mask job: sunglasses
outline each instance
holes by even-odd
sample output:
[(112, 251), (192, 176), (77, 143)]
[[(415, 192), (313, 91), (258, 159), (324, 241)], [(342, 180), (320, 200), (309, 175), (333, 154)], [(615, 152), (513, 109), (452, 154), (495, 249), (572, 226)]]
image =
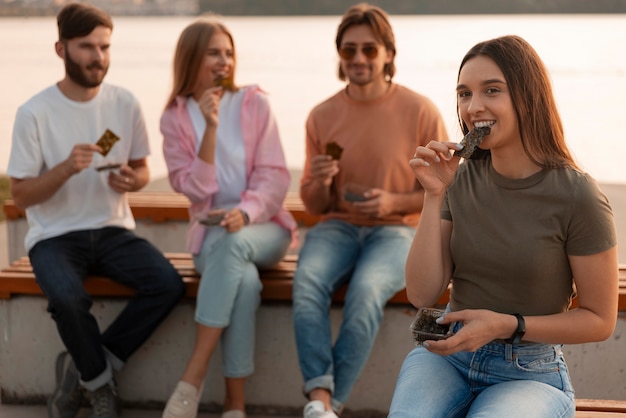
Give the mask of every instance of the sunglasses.
[[(351, 60), (356, 56), (358, 49), (354, 46), (344, 46), (339, 49), (338, 52), (341, 58), (347, 60)], [(378, 48), (375, 46), (364, 46), (360, 48), (362, 53), (367, 59), (375, 59), (378, 55)]]

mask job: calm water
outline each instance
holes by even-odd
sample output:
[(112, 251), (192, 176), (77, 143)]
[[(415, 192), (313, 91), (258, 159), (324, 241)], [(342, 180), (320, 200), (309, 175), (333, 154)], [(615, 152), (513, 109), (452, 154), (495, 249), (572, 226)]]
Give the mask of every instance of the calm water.
[[(454, 93), (458, 64), (464, 53), (478, 41), (506, 34), (519, 34), (533, 44), (550, 69), (569, 143), (579, 162), (601, 182), (626, 183), (626, 140), (622, 123), (626, 117), (626, 55), (622, 53), (626, 40), (626, 15), (523, 15), (519, 16), (392, 16), (398, 49), (396, 81), (428, 96), (439, 106), (452, 137), (460, 137), (456, 123)], [(304, 153), (304, 123), (309, 110), (317, 103), (343, 86), (335, 77), (337, 60), (334, 50), (334, 35), (340, 17), (227, 17), (225, 21), (234, 34), (239, 56), (237, 79), (240, 84), (257, 83), (270, 93), (270, 99), (278, 119), (289, 167), (301, 169)], [(158, 119), (170, 86), (170, 66), (176, 40), (182, 29), (192, 21), (192, 17), (153, 18), (117, 17), (113, 35), (112, 62), (107, 81), (125, 86), (137, 95), (143, 106), (153, 149), (150, 163), (154, 178), (167, 175), (161, 152)], [(60, 79), (63, 73), (62, 62), (55, 54), (53, 47), (56, 31), (54, 18), (0, 18), (0, 172), (5, 172), (8, 162), (12, 126), (16, 108), (35, 93)]]

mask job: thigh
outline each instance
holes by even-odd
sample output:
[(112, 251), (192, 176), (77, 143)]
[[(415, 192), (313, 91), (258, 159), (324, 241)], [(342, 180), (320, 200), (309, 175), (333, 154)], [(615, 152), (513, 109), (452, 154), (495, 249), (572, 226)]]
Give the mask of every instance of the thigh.
[(125, 285), (146, 292), (159, 292), (165, 287), (179, 286), (180, 276), (166, 257), (155, 247), (146, 240), (136, 235), (131, 231), (120, 228), (106, 228), (102, 232), (96, 251), (97, 256), (94, 273), (101, 274)]
[(351, 292), (356, 299), (376, 291), (380, 296), (385, 302), (397, 292), (405, 287), (405, 268), (406, 258), (415, 232), (413, 228), (398, 226), (388, 226), (374, 228), (367, 236), (365, 240), (353, 274), (350, 282), (348, 298)]
[(307, 232), (305, 242), (299, 254), (298, 265), (294, 282), (294, 291), (303, 286), (312, 286), (321, 287), (332, 293), (349, 279), (354, 267), (360, 248), (358, 227), (353, 226), (344, 222), (331, 220), (319, 223)]
[[(534, 418), (575, 417), (575, 402), (573, 396), (545, 383), (529, 380), (518, 380), (495, 384), (484, 390), (473, 402), (467, 415), (472, 418), (485, 417)], [(516, 407), (511, 408), (512, 404)]]
[(403, 363), (396, 385), (390, 409), (389, 416), (393, 418), (416, 417), (426, 417), (430, 418), (445, 417), (463, 417), (467, 407), (472, 398), (470, 387), (463, 375), (444, 357), (431, 353), (419, 345), (411, 351)]
[(38, 284), (44, 293), (50, 300), (65, 299), (72, 297), (83, 297), (87, 295), (83, 286), (83, 281), (87, 277), (89, 268), (88, 248), (82, 244), (88, 239), (87, 233), (73, 233), (48, 239), (39, 242), (29, 251), (29, 258)]

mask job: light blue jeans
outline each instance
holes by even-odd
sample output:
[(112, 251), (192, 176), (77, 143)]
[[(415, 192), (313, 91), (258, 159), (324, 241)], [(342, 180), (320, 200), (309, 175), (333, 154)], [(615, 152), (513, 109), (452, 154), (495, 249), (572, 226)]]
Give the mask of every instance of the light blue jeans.
[(527, 418), (562, 418), (575, 416), (574, 391), (560, 345), (532, 344), (521, 344), (513, 345), (493, 341), (475, 352), (461, 352), (448, 356), (441, 356), (430, 352), (420, 345), (409, 353), (403, 364), (398, 378), (389, 413), (390, 418), (488, 417)]
[(212, 231), (212, 239), (207, 239), (198, 255), (194, 256), (194, 263), (197, 271), (201, 272), (201, 279), (197, 297), (195, 320), (202, 325), (224, 329), (221, 337), (222, 369), (225, 377), (235, 378), (250, 376), (254, 370), (254, 351), (256, 312), (260, 303), (260, 292), (262, 288), (258, 269), (268, 268), (277, 264), (285, 255), (291, 241), (291, 232), (272, 222), (260, 224), (251, 224), (234, 233), (228, 233), (221, 227), (217, 230)]
[[(366, 362), (378, 331), (386, 302), (405, 285), (405, 262), (415, 231), (413, 227), (399, 226), (358, 227), (342, 221), (332, 220), (319, 223), (308, 232), (303, 247), (300, 252), (293, 290), (294, 327), (300, 366), (305, 383), (304, 390), (305, 395), (315, 388), (328, 389), (333, 395), (333, 408), (337, 411), (341, 410)], [(337, 289), (349, 281), (343, 312), (343, 320), (336, 340), (333, 346), (329, 314), (332, 298)]]

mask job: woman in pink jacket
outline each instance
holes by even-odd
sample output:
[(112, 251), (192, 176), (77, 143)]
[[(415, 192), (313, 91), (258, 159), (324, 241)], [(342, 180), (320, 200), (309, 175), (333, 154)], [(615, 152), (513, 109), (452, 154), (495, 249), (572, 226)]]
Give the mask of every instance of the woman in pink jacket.
[(181, 378), (167, 403), (163, 418), (188, 418), (197, 416), (198, 404), (211, 357), (217, 344), (221, 342), (226, 391), (223, 418), (245, 418), (245, 378), (253, 373), (255, 315), (260, 301), (261, 284), (257, 269), (274, 265), (282, 259), (295, 237), (296, 227), (294, 219), (282, 206), (290, 181), (276, 123), (265, 95), (256, 85), (239, 88), (234, 83), (236, 55), (232, 36), (226, 27), (216, 20), (203, 18), (189, 25), (179, 38), (174, 57), (173, 87), (159, 126), (164, 138), (163, 149), (173, 189), (186, 195), (191, 202), (187, 248), (193, 255), (195, 266), (202, 276), (198, 292), (195, 318), (197, 325), (195, 347)]

